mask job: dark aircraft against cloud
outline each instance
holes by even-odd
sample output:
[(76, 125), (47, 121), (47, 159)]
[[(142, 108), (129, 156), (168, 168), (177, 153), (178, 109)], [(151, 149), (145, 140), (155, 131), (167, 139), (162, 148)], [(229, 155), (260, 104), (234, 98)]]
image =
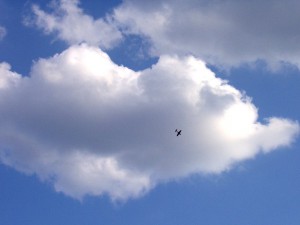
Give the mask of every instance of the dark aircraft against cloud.
[(175, 132), (177, 133), (176, 137), (177, 136), (181, 135), (181, 131), (183, 130), (177, 130), (176, 128)]

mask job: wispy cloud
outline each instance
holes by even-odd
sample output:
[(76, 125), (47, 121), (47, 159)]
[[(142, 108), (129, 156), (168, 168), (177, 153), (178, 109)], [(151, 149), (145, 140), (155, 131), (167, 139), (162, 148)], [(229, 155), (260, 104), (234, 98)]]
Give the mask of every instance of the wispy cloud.
[(144, 35), (150, 38), (153, 48), (153, 54), (184, 54), (191, 53), (210, 63), (230, 67), (238, 66), (242, 63), (251, 63), (257, 60), (265, 60), (269, 66), (278, 66), (282, 61), (300, 66), (299, 53), (299, 48), (295, 48), (298, 44), (300, 40), (300, 36), (299, 25), (300, 15), (297, 10), (300, 6), (300, 2), (295, 0), (282, 1), (278, 0), (264, 1), (236, 1), (232, 0), (226, 1), (208, 1), (204, 0), (196, 1), (191, 0), (183, 1), (178, 0), (172, 1), (151, 1), (151, 4), (145, 4), (145, 1), (137, 0), (125, 0), (123, 4), (115, 10), (114, 17), (123, 27), (126, 32)]
[(0, 26), (0, 40), (2, 40), (5, 36), (7, 32), (5, 28), (6, 27)]
[(43, 10), (37, 5), (32, 5), (32, 9), (33, 15), (26, 17), (24, 21), (26, 25), (36, 26), (41, 29), (47, 34), (56, 34), (61, 40), (65, 41), (70, 45), (84, 42), (101, 47), (106, 49), (114, 46), (122, 39), (122, 34), (112, 22), (112, 19), (108, 14), (105, 18), (95, 19), (84, 13), (82, 9), (79, 6), (79, 0), (60, 0), (58, 1), (52, 1), (50, 6), (51, 12), (47, 12)]
[(70, 45), (84, 42), (107, 49), (115, 46), (128, 34), (140, 35), (147, 38), (151, 43), (150, 53), (156, 56), (164, 54), (178, 54), (183, 55), (192, 54), (209, 63), (228, 68), (237, 67), (245, 63), (253, 63), (259, 60), (264, 60), (271, 69), (280, 68), (280, 65), (293, 64), (299, 67), (299, 52), (296, 47), (300, 39), (300, 33), (298, 28), (299, 14), (297, 10), (300, 4), (297, 0), (290, 0), (283, 2), (279, 0), (242, 2), (230, 0), (226, 1), (213, 1), (209, 2), (204, 0), (196, 1), (189, 0), (185, 1), (153, 1), (149, 4), (139, 0), (126, 0), (111, 13), (102, 18), (95, 19), (85, 13), (79, 6), (79, 0), (58, 0), (52, 2), (50, 12), (43, 11), (37, 4), (32, 6), (33, 15), (26, 18), (25, 23), (36, 26), (48, 34), (55, 34), (60, 39), (65, 41)]
[[(34, 64), (29, 78), (12, 72), (8, 64), (0, 63), (0, 158), (3, 163), (28, 174), (36, 174), (43, 180), (47, 180), (53, 183), (56, 190), (77, 198), (81, 198), (86, 195), (97, 195), (108, 194), (114, 199), (124, 199), (140, 196), (158, 183), (187, 176), (194, 173), (219, 173), (229, 169), (237, 163), (254, 157), (260, 152), (267, 152), (292, 143), (299, 129), (297, 122), (281, 118), (269, 118), (265, 124), (258, 122), (258, 111), (249, 98), (210, 71), (202, 61), (194, 57), (161, 56), (157, 64), (146, 70), (135, 72), (125, 67), (116, 65), (106, 54), (96, 47), (85, 45), (73, 46), (61, 53), (47, 59), (41, 59)], [(182, 129), (182, 136), (175, 137), (175, 128)]]

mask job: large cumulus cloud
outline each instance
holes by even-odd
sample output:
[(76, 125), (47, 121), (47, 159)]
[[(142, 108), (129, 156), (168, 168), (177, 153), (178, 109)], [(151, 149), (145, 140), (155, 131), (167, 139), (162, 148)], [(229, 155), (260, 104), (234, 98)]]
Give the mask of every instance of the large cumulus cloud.
[[(214, 73), (207, 68), (204, 62), (194, 57), (161, 56), (158, 62), (150, 68), (136, 72), (112, 62), (106, 53), (97, 48), (83, 44), (72, 46), (65, 51), (50, 58), (38, 60), (33, 66), (29, 77), (24, 77), (11, 71), (10, 66), (6, 63), (0, 63), (0, 160), (5, 164), (25, 173), (38, 175), (41, 179), (52, 182), (56, 190), (77, 198), (87, 195), (97, 195), (108, 194), (114, 199), (123, 199), (140, 196), (160, 182), (183, 177), (196, 173), (204, 174), (221, 172), (229, 169), (237, 163), (254, 157), (261, 152), (266, 153), (283, 146), (291, 144), (299, 130), (297, 122), (282, 118), (268, 118), (264, 124), (258, 122), (258, 111), (249, 98), (223, 80), (216, 77)], [(175, 128), (182, 129), (182, 136), (175, 137)]]

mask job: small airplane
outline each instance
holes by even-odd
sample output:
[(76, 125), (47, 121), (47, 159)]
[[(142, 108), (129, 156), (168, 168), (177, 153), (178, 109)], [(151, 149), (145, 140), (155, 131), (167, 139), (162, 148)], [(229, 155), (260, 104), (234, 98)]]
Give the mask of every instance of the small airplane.
[(181, 131), (183, 130), (177, 130), (176, 128), (175, 132), (177, 132), (177, 135), (175, 136), (177, 136), (181, 135)]

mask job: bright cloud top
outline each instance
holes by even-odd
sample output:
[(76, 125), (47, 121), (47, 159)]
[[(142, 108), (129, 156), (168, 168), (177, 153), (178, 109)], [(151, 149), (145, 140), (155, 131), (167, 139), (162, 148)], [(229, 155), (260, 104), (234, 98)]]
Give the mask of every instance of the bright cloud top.
[(92, 45), (100, 46), (102, 48), (110, 48), (117, 44), (122, 37), (121, 33), (111, 21), (112, 17), (108, 17), (95, 20), (91, 16), (84, 14), (83, 10), (78, 7), (79, 3), (79, 0), (62, 0), (58, 1), (52, 1), (51, 4), (52, 13), (48, 13), (40, 9), (38, 5), (32, 5), (33, 16), (25, 18), (25, 24), (34, 25), (43, 30), (47, 34), (56, 33), (60, 39), (65, 41), (71, 45), (86, 42)]
[(6, 33), (6, 29), (4, 27), (0, 26), (0, 40), (1, 40), (5, 37)]
[[(76, 198), (81, 198), (86, 195), (97, 195), (108, 194), (114, 199), (123, 199), (140, 196), (160, 182), (183, 177), (196, 173), (219, 173), (229, 169), (237, 163), (252, 158), (260, 152), (266, 153), (280, 147), (290, 145), (299, 129), (298, 123), (282, 118), (271, 118), (264, 124), (257, 121), (258, 117), (257, 110), (249, 98), (210, 71), (203, 62), (193, 57), (161, 56), (157, 64), (143, 71), (135, 72), (125, 67), (114, 64), (107, 55), (98, 48), (85, 45), (73, 46), (61, 53), (47, 59), (41, 59), (33, 65), (30, 77), (24, 77), (11, 71), (7, 63), (0, 63), (0, 158), (3, 163), (28, 174), (37, 174), (41, 179), (52, 182), (56, 190)], [(182, 136), (175, 137), (175, 128), (182, 129)]]

